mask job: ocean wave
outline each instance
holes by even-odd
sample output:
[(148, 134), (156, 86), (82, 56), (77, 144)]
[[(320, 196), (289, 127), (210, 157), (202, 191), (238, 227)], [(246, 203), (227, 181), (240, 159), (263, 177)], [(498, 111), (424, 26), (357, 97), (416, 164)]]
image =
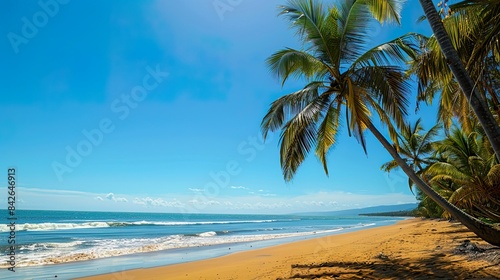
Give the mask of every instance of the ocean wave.
[(203, 237), (207, 237), (216, 236), (217, 234), (217, 233), (213, 231), (208, 231), (210, 232), (206, 232), (198, 234), (198, 236)]
[(363, 227), (369, 226), (373, 226), (377, 224), (375, 223), (369, 223), (367, 224), (362, 224)]
[(53, 243), (55, 242), (47, 243), (36, 243), (28, 245), (23, 245), (19, 247), (20, 252), (21, 251), (35, 251), (39, 250), (58, 249), (71, 248), (76, 247), (83, 244), (85, 242), (83, 241), (71, 241), (73, 242), (69, 242)]
[[(76, 241), (64, 243), (38, 243), (21, 247), (20, 252), (25, 251), (18, 260), (18, 266), (21, 267), (43, 265), (97, 259), (139, 253), (152, 252), (173, 249), (199, 247), (237, 243), (262, 241), (275, 239), (301, 237), (322, 234), (326, 234), (343, 230), (343, 228), (334, 228), (326, 230), (288, 233), (266, 234), (244, 235), (218, 235), (217, 232), (212, 231), (200, 233), (196, 235), (173, 235), (157, 238), (106, 239), (101, 239), (81, 241)], [(1, 263), (0, 268), (5, 267)]]
[[(28, 223), (16, 225), (16, 231), (49, 231), (64, 230), (77, 229), (100, 228), (115, 227), (138, 226), (173, 226), (196, 225), (232, 224), (247, 223), (270, 223), (280, 221), (278, 220), (249, 220), (227, 221), (195, 221), (173, 222), (147, 221), (141, 221), (128, 222), (114, 221), (110, 221), (104, 222), (100, 221), (80, 223)], [(7, 232), (11, 230), (7, 224), (0, 224), (0, 232)]]
[[(16, 231), (47, 231), (64, 230), (74, 229), (97, 228), (102, 228), (111, 226), (105, 222), (88, 222), (86, 223), (38, 223), (36, 224), (32, 223), (16, 224)], [(7, 232), (11, 230), (9, 226), (5, 224), (0, 224), (0, 232)]]
[[(100, 228), (117, 227), (140, 226), (178, 226), (201, 225), (233, 224), (246, 223), (269, 223), (281, 221), (282, 220), (248, 220), (226, 221), (195, 221), (173, 222), (149, 221), (142, 220), (144, 221), (125, 222), (113, 221), (99, 221), (79, 223), (32, 223), (16, 224), (16, 231), (55, 231), (62, 230), (83, 229)], [(0, 232), (10, 232), (10, 227), (6, 224), (0, 224)], [(283, 226), (278, 228), (266, 228), (260, 229), (257, 231), (263, 231), (284, 230)], [(375, 225), (375, 223), (368, 223), (366, 224), (360, 223), (351, 227), (366, 227)]]
[(156, 222), (151, 221), (147, 221), (125, 222), (107, 222), (112, 226), (135, 226), (148, 225), (165, 226), (200, 225), (224, 224), (254, 223), (267, 223), (276, 222), (280, 220), (235, 220), (233, 221), (178, 221), (172, 222), (154, 221)]

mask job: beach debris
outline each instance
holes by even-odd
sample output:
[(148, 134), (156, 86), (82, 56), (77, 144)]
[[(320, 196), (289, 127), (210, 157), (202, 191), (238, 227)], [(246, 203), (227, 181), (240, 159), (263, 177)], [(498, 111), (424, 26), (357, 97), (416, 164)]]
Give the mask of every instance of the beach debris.
[(383, 260), (387, 260), (390, 258), (382, 252), (380, 252), (376, 257)]
[(464, 240), (456, 249), (456, 250), (458, 253), (467, 254), (475, 254), (484, 252), (484, 249), (480, 248), (474, 243), (469, 240)]
[(500, 248), (492, 245), (487, 244), (480, 247), (476, 244), (468, 240), (464, 240), (460, 245), (455, 248), (454, 252), (457, 254), (467, 255), (466, 256), (471, 259), (480, 259), (485, 260), (493, 264), (500, 265)]

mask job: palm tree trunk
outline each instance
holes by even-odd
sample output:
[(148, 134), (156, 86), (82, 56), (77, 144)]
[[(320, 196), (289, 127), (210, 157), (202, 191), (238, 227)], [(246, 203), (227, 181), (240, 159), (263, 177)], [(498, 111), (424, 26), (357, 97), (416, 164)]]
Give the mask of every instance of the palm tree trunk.
[(495, 92), (490, 84), (490, 82), (486, 81), (485, 80), (484, 85), (485, 87), (487, 92), (490, 94), (493, 107), (492, 109), (496, 112), (498, 118), (499, 116), (500, 118), (500, 101), (499, 101)]
[(377, 139), (390, 154), (407, 175), (416, 185), (419, 189), (440, 206), (451, 214), (454, 218), (460, 222), (479, 237), (485, 241), (493, 245), (500, 246), (500, 229), (496, 228), (477, 219), (464, 212), (449, 202), (435, 191), (419, 177), (415, 173), (399, 155), (395, 149), (379, 131), (371, 123), (367, 126)]
[(482, 99), (480, 93), (476, 90), (473, 82), (458, 55), (445, 29), (440, 17), (435, 8), (432, 0), (419, 0), (421, 5), (433, 31), (437, 41), (442, 51), (453, 74), (464, 94), (469, 102), (484, 130), (498, 159), (500, 159), (500, 128), (489, 110), (485, 100)]

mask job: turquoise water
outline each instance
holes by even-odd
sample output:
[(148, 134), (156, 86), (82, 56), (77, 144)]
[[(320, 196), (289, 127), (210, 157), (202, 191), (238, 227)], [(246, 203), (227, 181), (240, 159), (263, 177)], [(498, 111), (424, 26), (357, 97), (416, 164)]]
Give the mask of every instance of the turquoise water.
[[(0, 265), (0, 279), (56, 279), (67, 279), (137, 268), (158, 266), (219, 256), (233, 252), (258, 248), (291, 241), (356, 230), (371, 227), (392, 224), (401, 218), (351, 216), (347, 217), (284, 215), (249, 215), (203, 214), (131, 213), (18, 210), (16, 214), (16, 272), (8, 271), (7, 254), (9, 250), (8, 238), (10, 234), (8, 223), (0, 224), (0, 249), (5, 260)], [(0, 212), (1, 216), (7, 218), (7, 212)]]

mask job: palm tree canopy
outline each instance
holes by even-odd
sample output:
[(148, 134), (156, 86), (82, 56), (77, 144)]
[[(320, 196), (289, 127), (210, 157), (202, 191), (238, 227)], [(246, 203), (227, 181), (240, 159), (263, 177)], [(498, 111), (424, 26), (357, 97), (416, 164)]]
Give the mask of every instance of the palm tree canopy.
[[(433, 161), (434, 147), (433, 149), (434, 139), (438, 134), (441, 125), (437, 124), (427, 131), (425, 131), (421, 123), (421, 119), (419, 119), (413, 124), (409, 124), (402, 127), (398, 138), (399, 144), (399, 149), (398, 151), (401, 156), (414, 171), (419, 175), (421, 175)], [(380, 166), (382, 170), (388, 172), (400, 167), (394, 159)], [(412, 189), (413, 181), (409, 180), (409, 185), (411, 191)]]
[(450, 202), (476, 216), (488, 218), (495, 222), (500, 222), (500, 166), (492, 150), (487, 144), (486, 138), (481, 131), (475, 132), (467, 133), (455, 126), (445, 139), (436, 143), (437, 150), (440, 155), (439, 160), (431, 165), (425, 173), (430, 178), (430, 182), (441, 187), (447, 191), (448, 195), (446, 196)]
[(437, 193), (420, 178), (415, 173), (398, 154), (395, 148), (372, 123), (372, 113), (387, 126), (390, 138), (397, 144), (397, 136), (396, 129), (404, 126), (404, 119), (410, 87), (406, 79), (404, 68), (407, 58), (414, 58), (418, 54), (421, 35), (409, 34), (368, 50), (370, 21), (375, 17), (379, 22), (390, 21), (399, 21), (401, 2), (396, 0), (353, 0), (339, 1), (336, 6), (327, 9), (315, 0), (293, 0), (280, 8), (283, 14), (288, 18), (302, 40), (302, 49), (285, 49), (277, 52), (268, 59), (269, 68), (284, 82), (290, 77), (297, 77), (308, 81), (303, 89), (284, 96), (273, 102), (261, 124), (264, 137), (270, 132), (281, 130), (280, 145), (280, 160), (285, 180), (291, 180), (304, 158), (314, 148), (328, 175), (326, 155), (335, 142), (341, 117), (345, 118), (348, 131), (359, 140), (366, 152), (365, 140), (363, 134), (367, 128), (399, 164), (404, 171), (417, 185), (428, 196), (482, 238), (492, 244), (500, 245), (500, 233), (497, 229), (478, 220), (457, 208)]
[[(499, 74), (498, 62), (500, 62), (500, 0), (468, 0), (450, 6), (451, 12), (442, 22), (459, 57), (475, 83), (475, 87), (488, 102), (493, 103), (493, 107), (497, 112), (500, 116), (500, 104), (497, 92), (499, 79), (494, 77)], [(429, 38), (425, 46), (426, 50), (412, 63), (411, 73), (416, 74), (419, 84), (419, 99), (431, 103), (436, 94), (440, 93), (438, 119), (443, 122), (447, 129), (451, 126), (453, 117), (457, 117), (464, 129), (470, 132), (475, 122), (471, 107), (448, 66), (449, 62), (444, 56), (434, 35)]]
[(327, 9), (319, 1), (292, 0), (286, 5), (280, 7), (280, 14), (286, 17), (296, 31), (302, 43), (302, 49), (286, 48), (275, 53), (268, 58), (267, 62), (272, 72), (284, 83), (291, 77), (304, 79), (307, 85), (302, 89), (282, 97), (273, 102), (261, 125), (264, 138), (270, 132), (281, 130), (280, 149), (281, 166), (286, 180), (291, 180), (298, 167), (313, 148), (328, 175), (326, 156), (328, 152), (335, 144), (340, 121), (345, 118), (349, 135), (353, 134), (367, 152), (363, 131), (371, 124), (371, 114), (375, 113), (383, 123), (387, 125), (391, 138), (395, 141), (397, 137), (396, 128), (403, 126), (407, 108), (410, 86), (405, 78), (404, 71), (406, 59), (417, 57), (421, 35), (410, 33), (369, 49), (371, 24), (387, 22), (399, 23), (402, 1), (396, 0), (350, 0), (338, 2), (336, 6)]

